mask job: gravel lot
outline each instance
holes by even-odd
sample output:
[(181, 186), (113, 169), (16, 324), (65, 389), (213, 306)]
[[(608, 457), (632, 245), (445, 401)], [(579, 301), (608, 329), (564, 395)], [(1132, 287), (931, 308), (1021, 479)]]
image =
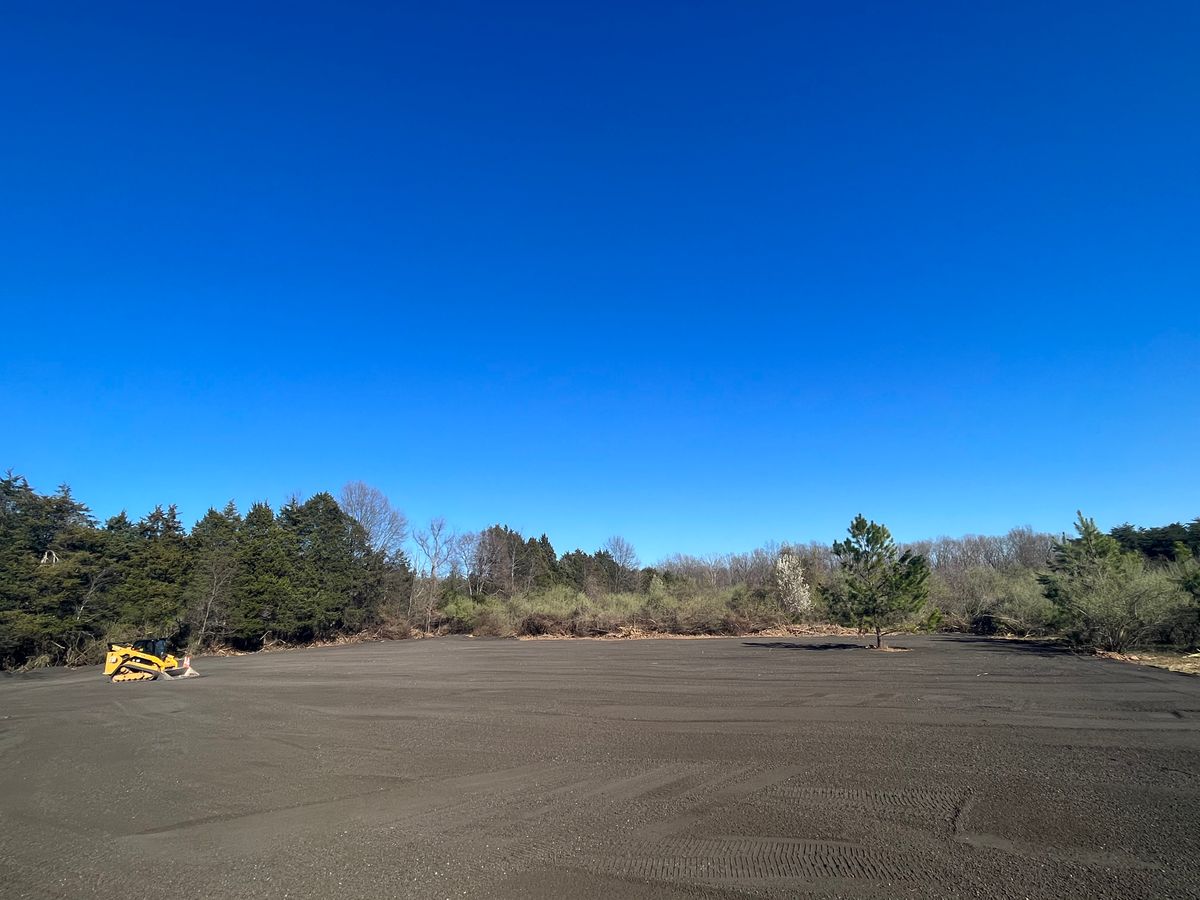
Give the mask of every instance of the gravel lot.
[(96, 668), (0, 677), (0, 896), (8, 897), (747, 897), (1200, 897), (1200, 678), (1068, 654), (1045, 645), (961, 637), (894, 638), (908, 653), (875, 653), (846, 638), (523, 642), (457, 639), (363, 645), (196, 661), (204, 677), (169, 683), (109, 685)]

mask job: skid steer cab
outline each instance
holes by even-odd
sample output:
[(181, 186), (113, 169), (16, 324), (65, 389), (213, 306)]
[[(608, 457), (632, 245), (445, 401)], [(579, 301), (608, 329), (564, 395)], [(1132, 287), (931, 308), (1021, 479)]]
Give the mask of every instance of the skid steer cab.
[(135, 641), (128, 645), (112, 644), (106, 656), (104, 674), (113, 684), (134, 681), (168, 680), (187, 677), (195, 677), (200, 675), (191, 665), (189, 656), (184, 656), (182, 661), (170, 652), (168, 639), (163, 638), (149, 638)]

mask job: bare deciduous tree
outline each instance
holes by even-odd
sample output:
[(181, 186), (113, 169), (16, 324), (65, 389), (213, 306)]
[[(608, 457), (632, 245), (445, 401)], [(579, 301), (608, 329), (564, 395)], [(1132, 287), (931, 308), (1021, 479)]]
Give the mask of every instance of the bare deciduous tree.
[[(418, 551), (417, 565), (421, 578), (420, 588), (413, 591), (413, 598), (420, 597), (421, 605), (419, 611), (423, 614), (426, 632), (430, 629), (433, 615), (438, 599), (438, 586), (441, 573), (449, 561), (456, 538), (448, 529), (444, 518), (437, 517), (431, 519), (427, 527), (416, 532), (413, 537)], [(412, 613), (410, 600), (410, 618)]]
[(468, 531), (455, 536), (450, 545), (448, 553), (449, 559), (449, 572), (451, 577), (465, 586), (468, 596), (475, 597), (481, 590), (480, 579), (474, 570), (479, 551), (481, 536), (479, 532)]
[(77, 609), (75, 617), (76, 621), (80, 619), (88, 603), (114, 579), (113, 567), (107, 566), (97, 573), (91, 573), (86, 576), (87, 589)]
[(203, 577), (208, 581), (203, 596), (203, 610), (197, 631), (191, 642), (192, 649), (202, 648), (209, 629), (210, 622), (224, 614), (229, 600), (229, 590), (237, 570), (236, 559), (229, 553), (211, 553), (202, 564)]
[(617, 589), (623, 591), (632, 591), (637, 589), (641, 564), (634, 547), (625, 539), (618, 535), (614, 535), (605, 542), (602, 549), (607, 552), (618, 566), (617, 581)]
[(359, 522), (366, 532), (372, 549), (390, 555), (402, 546), (408, 535), (408, 521), (403, 512), (395, 508), (382, 491), (361, 481), (354, 481), (346, 484), (341, 490), (339, 501), (342, 510)]

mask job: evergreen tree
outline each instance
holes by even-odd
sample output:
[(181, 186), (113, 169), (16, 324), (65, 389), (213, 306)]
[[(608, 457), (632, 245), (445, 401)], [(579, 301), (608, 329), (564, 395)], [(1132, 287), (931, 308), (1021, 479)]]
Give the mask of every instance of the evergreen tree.
[(484, 594), (510, 597), (530, 586), (534, 561), (529, 547), (520, 532), (505, 525), (496, 524), (488, 528), (481, 533), (476, 556), (476, 570), (473, 574), (479, 583)]
[(590, 596), (608, 593), (613, 593), (619, 591), (622, 572), (621, 567), (608, 550), (597, 550), (592, 556), (590, 566), (590, 575), (585, 590)]
[(0, 481), (0, 612), (26, 612), (38, 589), (34, 581), (35, 566), (40, 556), (38, 549), (39, 540), (48, 549), (50, 542), (39, 537), (37, 522), (41, 517), (37, 495), (22, 476), (14, 475), (11, 470)]
[(558, 583), (559, 575), (556, 555), (547, 535), (543, 533), (539, 539), (529, 538), (524, 549), (529, 587), (543, 591)]
[(226, 638), (232, 611), (234, 580), (238, 571), (238, 548), (242, 519), (234, 503), (230, 501), (221, 512), (211, 508), (194, 527), (189, 538), (189, 551), (192, 558), (192, 576), (186, 590), (186, 620), (188, 644), (194, 651), (210, 643), (218, 643)]
[(1109, 533), (1123, 550), (1136, 552), (1151, 560), (1170, 561), (1182, 561), (1185, 557), (1180, 550), (1193, 557), (1200, 554), (1200, 518), (1186, 525), (1175, 523), (1157, 527), (1139, 528), (1127, 523), (1113, 528)]
[(842, 588), (833, 599), (833, 605), (843, 618), (858, 627), (876, 632), (876, 648), (881, 648), (883, 630), (894, 625), (902, 616), (920, 611), (926, 602), (929, 567), (925, 557), (908, 551), (899, 552), (887, 527), (858, 515), (849, 525), (847, 539), (833, 543), (832, 550), (840, 563), (843, 576)]
[(105, 594), (119, 612), (120, 621), (128, 626), (133, 636), (161, 636), (173, 639), (179, 636), (183, 623), (183, 596), (190, 569), (183, 528), (178, 519), (176, 508), (172, 505), (165, 510), (158, 505), (130, 529), (123, 523), (111, 530), (104, 549), (112, 570), (112, 585)]
[(391, 625), (403, 619), (406, 612), (410, 605), (415, 583), (415, 571), (408, 556), (403, 549), (397, 549), (383, 560), (383, 571), (379, 615), (380, 622)]
[(1150, 637), (1168, 626), (1170, 620), (1185, 603), (1179, 581), (1161, 566), (1150, 568), (1139, 553), (1123, 550), (1117, 538), (1101, 532), (1094, 522), (1079, 512), (1076, 525), (1077, 537), (1055, 543), (1049, 572), (1039, 577), (1047, 598), (1057, 605), (1070, 636), (1080, 643), (1108, 650), (1119, 651)]
[(293, 584), (293, 556), (289, 551), (290, 537), (278, 521), (271, 507), (265, 503), (255, 503), (246, 514), (235, 553), (236, 573), (232, 581), (230, 609), (227, 629), (230, 638), (236, 645), (249, 649), (258, 649), (271, 634), (283, 640), (292, 637), (296, 630), (296, 620), (292, 610)]
[(94, 522), (86, 506), (73, 499), (69, 487), (62, 484), (54, 495), (38, 495), (24, 478), (9, 472), (0, 481), (0, 667), (8, 667), (32, 658), (62, 659), (75, 657), (96, 632), (97, 609), (87, 607), (105, 585), (103, 555), (95, 540)]
[(591, 574), (592, 562), (591, 556), (580, 549), (577, 549), (563, 555), (558, 562), (558, 571), (560, 582), (581, 592), (585, 591), (589, 583)]
[(290, 545), (296, 554), (293, 563), (296, 625), (304, 639), (324, 637), (343, 629), (355, 631), (376, 623), (383, 595), (384, 553), (372, 550), (366, 531), (357, 521), (342, 511), (330, 493), (318, 493), (303, 504), (289, 504), (281, 513), (280, 520), (292, 536)]

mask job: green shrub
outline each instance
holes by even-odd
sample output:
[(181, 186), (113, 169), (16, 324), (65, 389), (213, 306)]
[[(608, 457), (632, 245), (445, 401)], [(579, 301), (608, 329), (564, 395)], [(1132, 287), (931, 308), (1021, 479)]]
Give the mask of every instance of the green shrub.
[(473, 632), (478, 635), (499, 637), (510, 636), (514, 633), (514, 629), (510, 612), (507, 606), (498, 598), (489, 598), (483, 602), (476, 605)]
[(1181, 600), (1174, 612), (1170, 625), (1170, 640), (1177, 645), (1189, 649), (1193, 649), (1200, 645), (1200, 563), (1189, 554), (1166, 569), (1181, 589)]
[(1149, 564), (1138, 554), (1122, 551), (1114, 538), (1099, 531), (1094, 522), (1080, 514), (1076, 527), (1079, 534), (1077, 539), (1056, 544), (1050, 572), (1041, 577), (1046, 595), (1061, 611), (1063, 628), (1069, 638), (1078, 644), (1120, 652), (1134, 645), (1169, 637), (1172, 623), (1190, 602), (1178, 578), (1165, 566)]
[(1022, 636), (1048, 633), (1058, 616), (1055, 607), (1045, 596), (1035, 574), (1027, 570), (1005, 571), (980, 565), (960, 572), (935, 573), (930, 582), (931, 602), (940, 614), (943, 628), (980, 634), (1004, 633)]
[(473, 631), (476, 625), (477, 605), (473, 599), (457, 593), (449, 599), (440, 610), (441, 616), (441, 627), (451, 633), (469, 633)]
[(61, 624), (56, 617), (35, 615), (14, 610), (0, 612), (0, 667), (5, 668), (13, 667), (41, 654), (44, 648), (50, 646), (50, 641)]

